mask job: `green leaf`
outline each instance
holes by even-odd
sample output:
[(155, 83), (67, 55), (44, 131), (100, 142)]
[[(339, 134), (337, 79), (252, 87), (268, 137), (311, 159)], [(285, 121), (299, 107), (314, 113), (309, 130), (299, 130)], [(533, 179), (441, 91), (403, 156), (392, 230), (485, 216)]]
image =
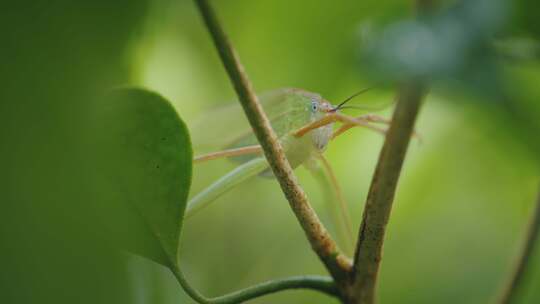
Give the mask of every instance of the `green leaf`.
[(178, 243), (191, 180), (192, 166), (192, 150), (187, 128), (169, 102), (157, 94), (143, 89), (131, 88), (123, 88), (112, 91), (98, 106), (95, 124), (98, 137), (99, 176), (103, 177), (100, 189), (102, 198), (101, 209), (105, 213), (104, 220), (113, 241), (124, 249), (134, 252), (170, 267), (177, 265)]

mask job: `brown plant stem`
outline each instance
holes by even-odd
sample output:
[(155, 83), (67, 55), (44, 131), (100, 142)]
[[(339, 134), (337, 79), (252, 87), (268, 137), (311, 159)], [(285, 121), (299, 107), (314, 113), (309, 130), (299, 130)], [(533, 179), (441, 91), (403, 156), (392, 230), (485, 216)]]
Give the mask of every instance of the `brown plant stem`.
[(241, 104), (255, 135), (261, 145), (272, 170), (304, 231), (312, 247), (337, 283), (344, 282), (351, 267), (349, 260), (340, 251), (310, 205), (303, 190), (299, 185), (286, 158), (278, 139), (255, 94), (237, 55), (218, 21), (214, 12), (206, 0), (195, 0), (205, 24), (212, 38), (224, 66), (239, 98)]
[(527, 267), (529, 264), (534, 251), (537, 246), (538, 240), (540, 236), (540, 187), (539, 192), (528, 227), (526, 231), (525, 239), (520, 253), (513, 270), (507, 282), (504, 287), (498, 303), (503, 304), (516, 303), (518, 292), (523, 284)]
[(398, 93), (396, 106), (390, 127), (385, 140), (371, 184), (366, 203), (360, 228), (353, 267), (353, 276), (349, 292), (350, 303), (374, 303), (377, 277), (381, 259), (384, 237), (398, 181), (410, 139), (413, 134), (415, 121), (421, 105), (421, 101), (425, 93), (424, 87), (416, 82), (410, 82), (402, 86)]

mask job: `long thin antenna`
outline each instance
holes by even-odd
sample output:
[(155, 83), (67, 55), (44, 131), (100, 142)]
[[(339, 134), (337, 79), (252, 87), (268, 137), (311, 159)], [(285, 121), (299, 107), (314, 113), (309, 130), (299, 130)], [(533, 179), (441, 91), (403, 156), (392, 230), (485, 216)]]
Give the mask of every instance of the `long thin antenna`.
[(374, 87), (372, 86), (367, 88), (366, 88), (359, 91), (350, 96), (343, 101), (335, 107), (334, 108), (332, 111), (334, 112), (340, 109), (348, 102), (359, 95), (368, 91)]
[(339, 110), (348, 109), (356, 109), (360, 110), (375, 111), (380, 110), (380, 108), (378, 108), (375, 106), (368, 106), (350, 105), (345, 105), (347, 106), (343, 106), (339, 107)]

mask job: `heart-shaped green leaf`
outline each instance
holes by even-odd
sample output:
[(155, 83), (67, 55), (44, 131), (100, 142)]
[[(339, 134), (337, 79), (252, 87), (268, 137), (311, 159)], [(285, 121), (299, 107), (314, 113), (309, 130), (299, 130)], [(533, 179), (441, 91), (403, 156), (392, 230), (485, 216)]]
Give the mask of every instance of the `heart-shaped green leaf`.
[(97, 147), (99, 162), (98, 171), (101, 178), (101, 209), (106, 213), (105, 220), (108, 233), (113, 235), (113, 240), (122, 247), (170, 267), (176, 265), (179, 238), (191, 180), (192, 160), (192, 151), (188, 131), (185, 125), (169, 102), (157, 94), (143, 89), (131, 88), (113, 90), (98, 107), (94, 130), (98, 135)]

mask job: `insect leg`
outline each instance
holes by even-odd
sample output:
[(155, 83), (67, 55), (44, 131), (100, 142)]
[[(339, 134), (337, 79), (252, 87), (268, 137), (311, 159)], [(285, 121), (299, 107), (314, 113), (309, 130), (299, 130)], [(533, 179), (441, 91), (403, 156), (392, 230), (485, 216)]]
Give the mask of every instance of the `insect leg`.
[(239, 148), (225, 150), (196, 156), (193, 161), (196, 163), (227, 157), (238, 156), (252, 154), (259, 154), (263, 151), (260, 145), (253, 145), (251, 146), (247, 146)]
[[(333, 139), (340, 135), (349, 129), (355, 127), (364, 127), (385, 135), (387, 130), (376, 126), (374, 126), (369, 124), (367, 119), (361, 116), (357, 118), (355, 118), (345, 115), (339, 113), (335, 113), (336, 117), (338, 121), (342, 122), (344, 124), (340, 128), (333, 133), (332, 138)], [(374, 119), (373, 117), (370, 119)]]
[(391, 124), (391, 120), (388, 119), (378, 115), (372, 114), (366, 114), (356, 117), (356, 119), (361, 120), (363, 120), (369, 122), (379, 123), (389, 125)]
[(216, 199), (242, 182), (262, 172), (268, 168), (268, 164), (265, 157), (258, 157), (241, 165), (219, 179), (204, 190), (196, 195), (188, 201), (187, 209), (185, 214), (185, 218), (188, 218), (208, 205)]
[(324, 171), (329, 180), (332, 187), (335, 193), (338, 202), (342, 220), (344, 226), (346, 231), (348, 242), (351, 248), (353, 243), (354, 238), (351, 219), (349, 209), (336, 176), (330, 164), (326, 158), (322, 154), (318, 154), (319, 158), (323, 165)]
[[(335, 132), (339, 134), (334, 134), (333, 138), (349, 129), (353, 127), (358, 126), (364, 127), (378, 132), (384, 134), (386, 133), (386, 130), (369, 124), (367, 119), (363, 118), (359, 119), (338, 113), (332, 113), (325, 116), (320, 119), (310, 123), (299, 129), (293, 132), (293, 135), (297, 137), (301, 137), (310, 131), (334, 122), (341, 122), (345, 125), (341, 127), (344, 129)], [(376, 120), (372, 116), (371, 119)]]
[(310, 131), (326, 125), (337, 121), (336, 114), (337, 113), (333, 113), (326, 115), (320, 119), (312, 122), (293, 132), (294, 137), (301, 137), (303, 136)]
[[(386, 130), (381, 128), (380, 128), (367, 124), (367, 122), (380, 123), (389, 125), (391, 124), (391, 120), (386, 119), (380, 116), (371, 114), (364, 115), (354, 118), (349, 117), (345, 115), (338, 114), (342, 116), (339, 120), (344, 123), (340, 128), (333, 133), (331, 139), (334, 139), (351, 128), (359, 126), (367, 127), (382, 134), (386, 134)], [(413, 137), (416, 138), (421, 144), (422, 139), (419, 133), (413, 130)], [(356, 122), (364, 122), (363, 124), (359, 124)], [(356, 120), (351, 122), (350, 119)]]

